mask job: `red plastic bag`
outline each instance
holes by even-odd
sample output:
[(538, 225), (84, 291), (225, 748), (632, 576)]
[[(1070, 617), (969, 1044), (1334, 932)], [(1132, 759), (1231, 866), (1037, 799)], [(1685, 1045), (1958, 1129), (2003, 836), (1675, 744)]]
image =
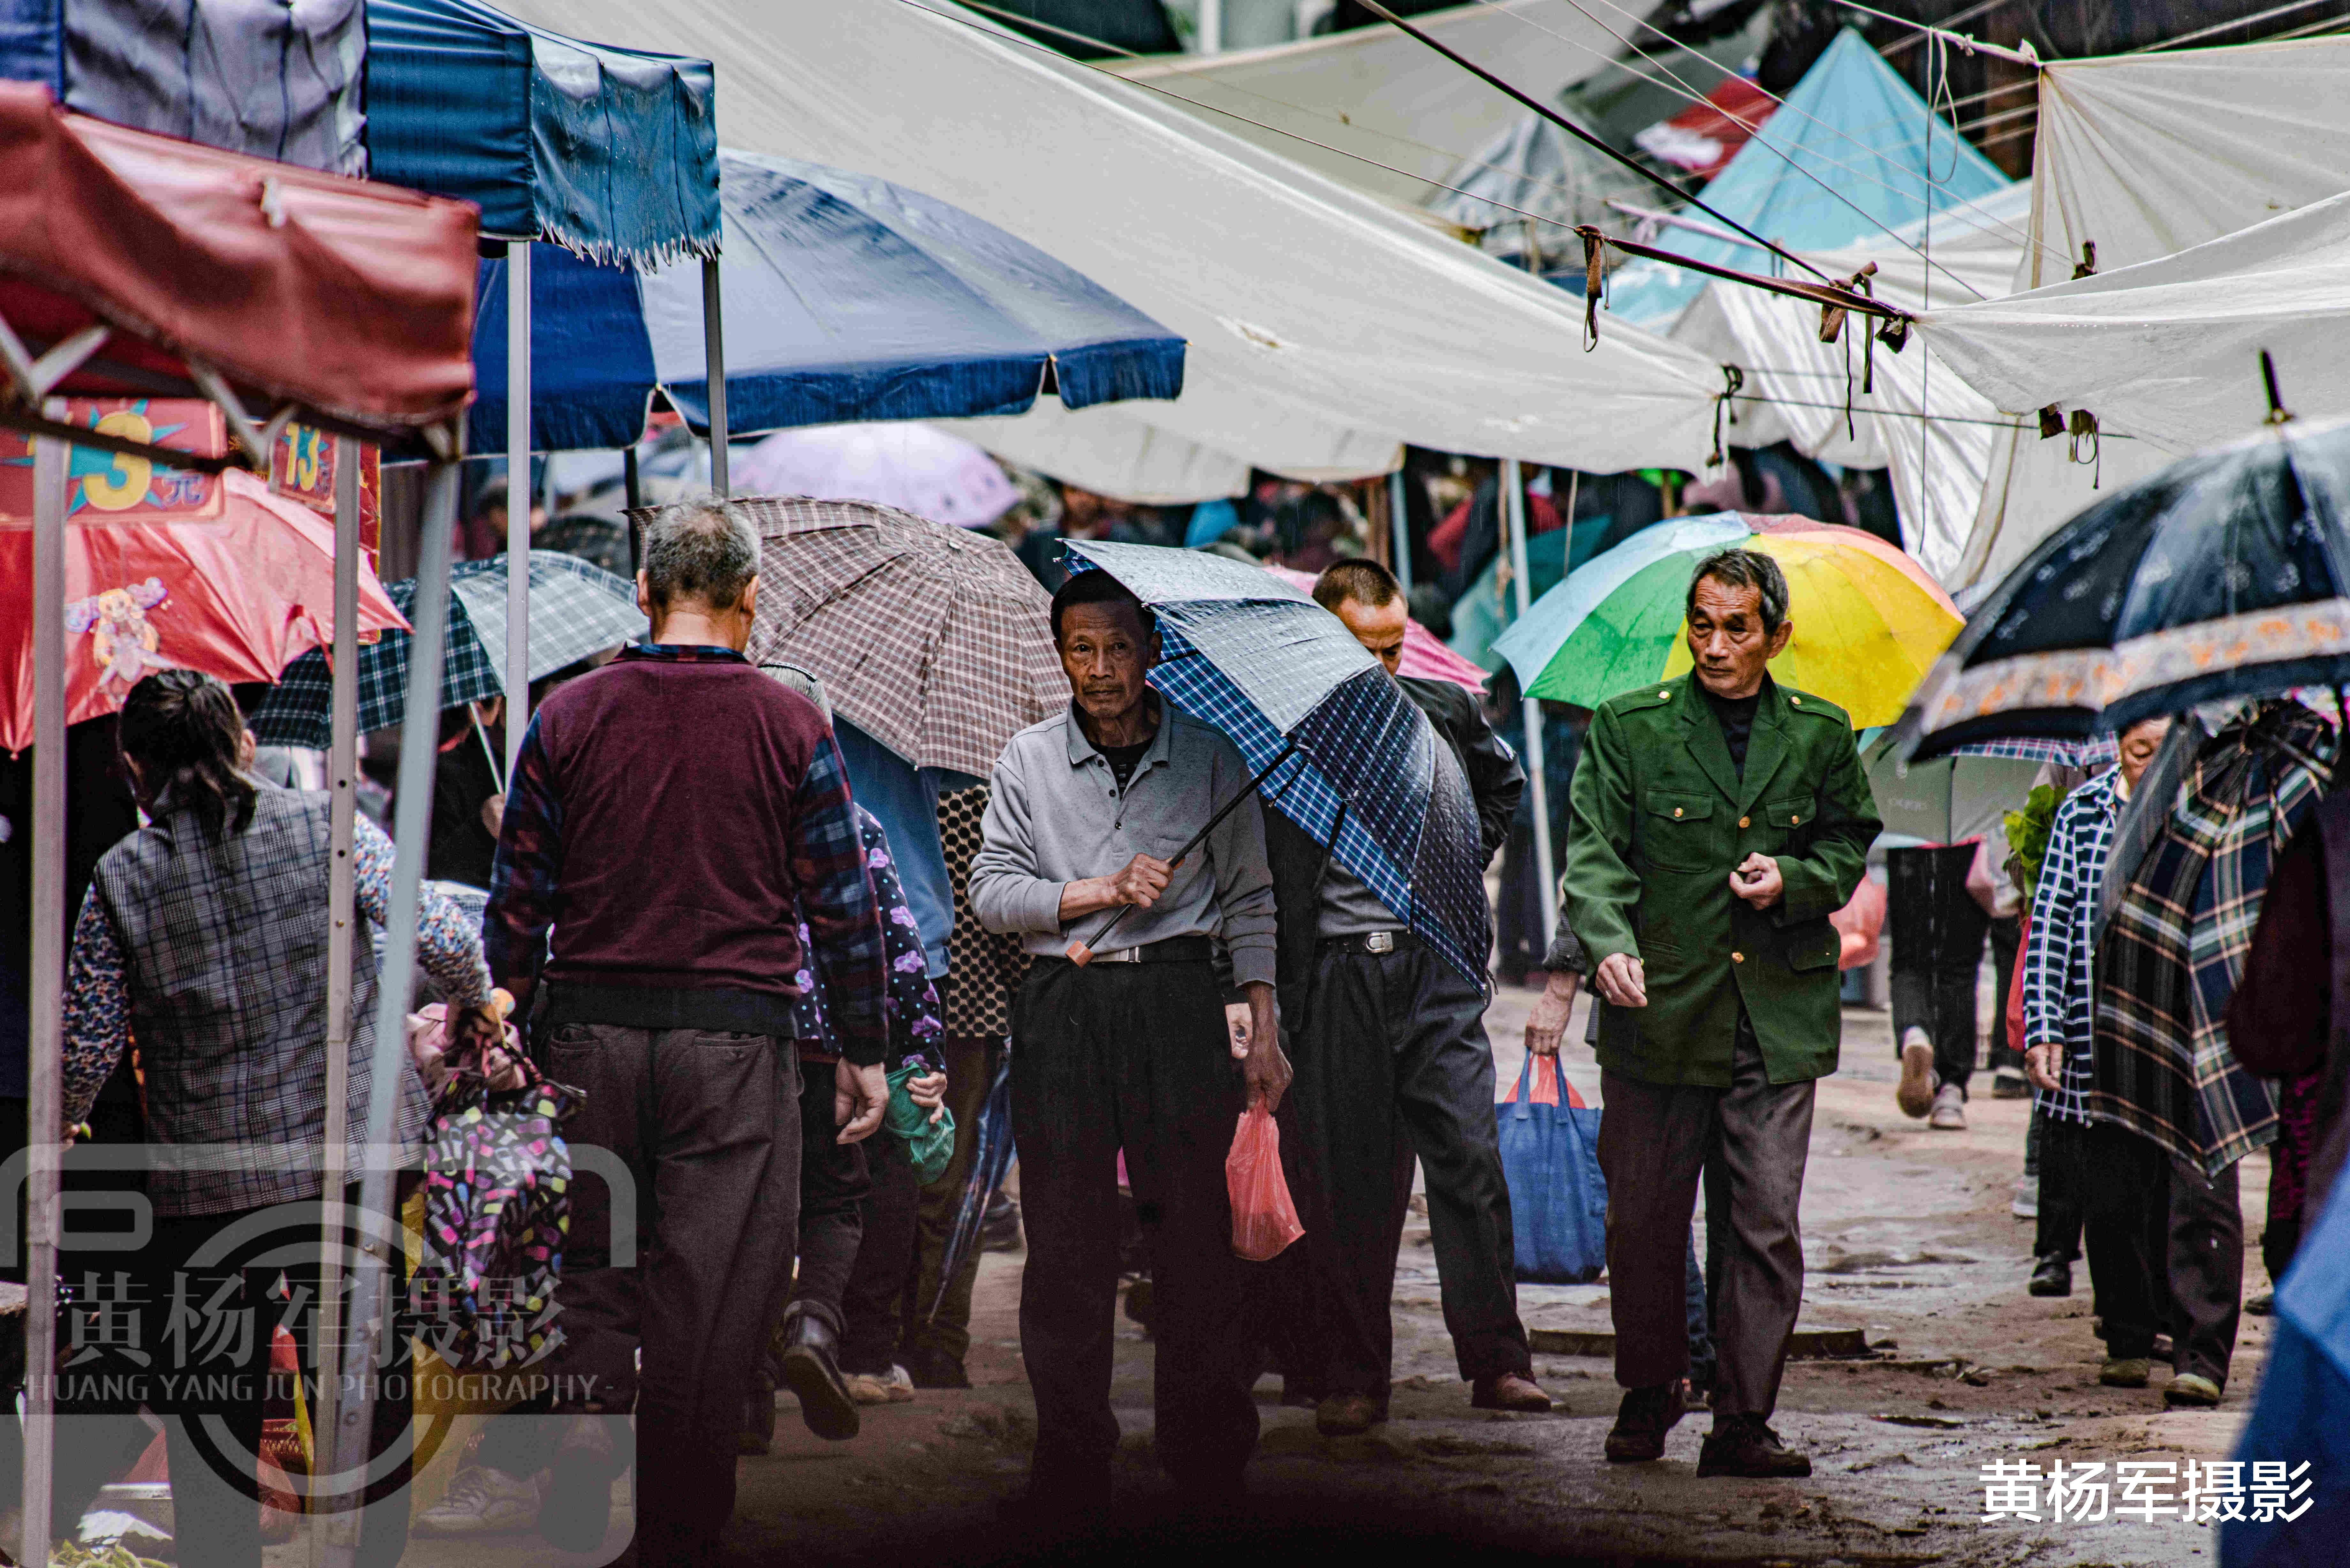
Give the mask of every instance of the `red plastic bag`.
[(1235, 1137), (1228, 1154), (1226, 1169), (1233, 1227), (1232, 1244), (1237, 1256), (1252, 1262), (1269, 1262), (1304, 1233), (1282, 1169), (1278, 1128), (1262, 1100), (1258, 1100), (1239, 1118)]

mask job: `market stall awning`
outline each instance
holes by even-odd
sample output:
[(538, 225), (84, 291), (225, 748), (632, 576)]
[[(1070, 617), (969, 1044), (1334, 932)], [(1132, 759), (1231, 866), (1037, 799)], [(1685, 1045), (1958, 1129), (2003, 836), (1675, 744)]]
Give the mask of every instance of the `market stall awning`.
[(0, 78), (45, 85), (67, 108), (120, 124), (251, 155), (354, 176), (367, 172), (360, 72), (368, 40), (359, 0), (263, 5), (125, 5), (117, 0), (7, 0), (0, 8)]
[(67, 113), (38, 86), (0, 82), (0, 358), (18, 396), (13, 424), (47, 396), (63, 393), (232, 397), (231, 420), (269, 421), (284, 412), (370, 440), (427, 440), (450, 451), (473, 381), (467, 348), (476, 246), (473, 212), (462, 204), (206, 148)]
[(367, 0), (367, 137), (373, 177), (477, 202), (487, 234), (553, 241), (589, 257), (649, 265), (715, 254), (720, 239), (712, 67), (705, 61), (581, 43), (467, 0)]
[(1257, 147), (1141, 88), (1004, 36), (974, 13), (876, 0), (513, 0), (525, 13), (679, 50), (724, 54), (729, 88), (721, 109), (730, 145), (850, 167), (921, 189), (1050, 253), (1187, 340), (1184, 389), (1179, 400), (1125, 405), (1148, 423), (1270, 470), (1321, 466), (1332, 453), (1375, 442), (1391, 453), (1399, 442), (1608, 471), (1645, 465), (1702, 466), (1721, 370), (1692, 352), (1627, 329), (1584, 351), (1580, 302), (1383, 203)]
[[(869, 421), (1017, 414), (1050, 390), (1067, 410), (1133, 399), (1172, 399), (1183, 389), (1182, 339), (1067, 266), (971, 214), (888, 182), (806, 163), (725, 151), (719, 158), (728, 244), (723, 258), (729, 427), (738, 436), (786, 427)], [(593, 264), (552, 248), (536, 257), (532, 278), (534, 451), (617, 448), (639, 440), (651, 394), (658, 387), (697, 431), (707, 429), (708, 389), (699, 273), (681, 266), (655, 272)], [(476, 448), (500, 444), (506, 417), (506, 262), (482, 263), (474, 350), (484, 391), (469, 414)]]

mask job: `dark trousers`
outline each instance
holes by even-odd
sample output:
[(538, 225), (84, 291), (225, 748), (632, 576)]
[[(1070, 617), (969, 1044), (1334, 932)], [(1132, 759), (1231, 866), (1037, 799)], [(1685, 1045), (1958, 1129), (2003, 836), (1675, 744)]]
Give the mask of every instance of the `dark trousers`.
[(1234, 1482), (1254, 1447), (1259, 1421), (1248, 1387), (1245, 1307), (1223, 1169), (1243, 1101), (1212, 965), (1204, 962), (1075, 965), (1051, 959), (1034, 966), (1016, 1002), (1012, 1096), (1028, 1241), (1020, 1311), (1022, 1346), (1038, 1414), (1032, 1483), (1049, 1497), (1104, 1485), (1119, 1431), (1109, 1403), (1119, 1251), (1118, 1152), (1121, 1148), (1153, 1264), (1154, 1409), (1158, 1461), (1180, 1482), (1212, 1488)]
[(888, 1375), (898, 1355), (903, 1292), (912, 1269), (919, 1189), (904, 1144), (884, 1128), (867, 1140), (871, 1181), (858, 1206), (862, 1235), (842, 1302), (845, 1330), (839, 1356), (844, 1372)]
[[(151, 1433), (134, 1413), (141, 1403), (164, 1420), (180, 1562), (191, 1568), (259, 1568), (263, 1559), (255, 1466), (268, 1393), (290, 1401), (292, 1390), (269, 1388), (272, 1331), (282, 1323), (294, 1336), (306, 1377), (340, 1376), (339, 1349), (320, 1366), (317, 1329), (318, 1206), (314, 1202), (197, 1217), (158, 1218), (147, 1245), (134, 1252), (66, 1254), (59, 1272), (76, 1304), (61, 1315), (59, 1336), (69, 1363), (58, 1376), (53, 1535), (70, 1540), (82, 1511), (147, 1447)], [(359, 1563), (382, 1568), (400, 1561), (408, 1542), (410, 1460), (404, 1456), (366, 1490)], [(405, 1334), (381, 1341), (369, 1454), (400, 1450), (412, 1407), (411, 1345)], [(22, 1438), (12, 1413), (0, 1435), (0, 1469), (8, 1502), (16, 1501)], [(393, 1257), (392, 1300), (405, 1298), (405, 1257)], [(289, 1241), (301, 1243), (300, 1259), (277, 1256)], [(282, 1275), (293, 1290), (291, 1298), (272, 1289)]]
[(612, 1197), (602, 1179), (584, 1176), (573, 1184), (572, 1244), (562, 1290), (567, 1342), (553, 1359), (555, 1373), (596, 1380), (584, 1404), (618, 1417), (634, 1406), (639, 1553), (642, 1563), (704, 1563), (733, 1511), (742, 1407), (795, 1251), (800, 1162), (799, 1069), (794, 1042), (763, 1035), (575, 1023), (557, 1026), (544, 1052), (548, 1075), (585, 1090), (586, 1103), (566, 1132), (573, 1149), (601, 1146), (624, 1162), (635, 1188), (636, 1265), (611, 1267)]
[(1718, 1417), (1772, 1414), (1802, 1296), (1804, 1268), (1798, 1214), (1814, 1098), (1814, 1082), (1773, 1085), (1749, 1023), (1741, 1015), (1729, 1089), (1651, 1084), (1612, 1071), (1603, 1072), (1599, 1161), (1608, 1182), (1607, 1249), (1618, 1384), (1628, 1388), (1658, 1386), (1689, 1374), (1687, 1269), (1691, 1223), (1701, 1172), (1709, 1185), (1709, 1269), (1716, 1357), (1712, 1407)]
[(1988, 929), (1994, 968), (1994, 1005), (1990, 1041), (1989, 1064), (1993, 1069), (2011, 1068), (2021, 1074), (2023, 1055), (2019, 1043), (2009, 1040), (2007, 1027), (2007, 1000), (2011, 993), (2021, 945), (2022, 919), (2016, 916), (1992, 918)]
[(866, 1151), (889, 1135), (884, 1131), (860, 1144), (842, 1145), (837, 1140), (835, 1064), (802, 1059), (803, 1082), (798, 1097), (801, 1134), (796, 1277), (784, 1280), (792, 1302), (822, 1319), (837, 1335), (844, 1327), (844, 1299), (862, 1250), (862, 1205), (872, 1186)]
[(2056, 1117), (2035, 1106), (2031, 1124), (2038, 1141), (2038, 1175), (2034, 1250), (2035, 1257), (2060, 1256), (2068, 1262), (2080, 1257), (2086, 1208), (2091, 1128), (2070, 1119)]
[(1894, 849), (1887, 854), (1891, 1011), (1897, 1056), (1908, 1028), (1922, 1027), (1934, 1045), (1936, 1073), (1941, 1082), (1965, 1087), (1974, 1065), (1977, 1042), (1977, 980), (1991, 919), (1964, 886), (1977, 849), (1970, 846)]
[(1318, 955), (1295, 1056), (1284, 1139), (1296, 1138), (1314, 1325), (1326, 1362), (1316, 1386), (1328, 1394), (1365, 1394), (1384, 1404), (1388, 1394), (1392, 1350), (1391, 1295), (1416, 1154), (1422, 1172), (1444, 1314), (1463, 1379), (1531, 1371), (1528, 1340), (1516, 1309), (1510, 1207), (1498, 1149), (1494, 1070), (1480, 992), (1433, 953), (1413, 944), (1409, 950), (1375, 956), (1326, 949)]
[(940, 1043), (949, 1077), (947, 1105), (956, 1127), (954, 1155), (938, 1179), (921, 1189), (917, 1208), (916, 1260), (910, 1289), (902, 1342), (907, 1350), (934, 1350), (960, 1363), (969, 1355), (971, 1303), (982, 1249), (972, 1244), (951, 1277), (941, 1277), (947, 1247), (976, 1153), (977, 1124), (1002, 1059), (1003, 1041), (979, 1037), (949, 1036)]
[(2238, 1170), (2232, 1164), (2216, 1178), (2207, 1178), (2198, 1164), (2176, 1160), (2153, 1140), (2106, 1122), (2088, 1127), (2086, 1246), (2108, 1355), (2120, 1359), (2147, 1356), (2159, 1330), (2172, 1334), (2175, 1372), (2199, 1374), (2225, 1387), (2240, 1318), (2243, 1266), (2243, 1237)]

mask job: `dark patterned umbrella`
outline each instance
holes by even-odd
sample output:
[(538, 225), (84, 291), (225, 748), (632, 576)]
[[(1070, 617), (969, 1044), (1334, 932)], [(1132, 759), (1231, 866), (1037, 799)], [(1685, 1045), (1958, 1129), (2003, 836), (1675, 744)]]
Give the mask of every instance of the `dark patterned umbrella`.
[[(576, 558), (547, 550), (531, 552), (530, 676), (533, 680), (645, 634), (645, 618), (635, 606), (633, 583)], [(452, 570), (442, 697), (443, 708), (502, 695), (505, 632), (506, 556), (460, 564)], [(331, 734), (331, 677), (323, 649), (294, 660), (249, 721), (261, 743), (326, 749)], [(363, 733), (400, 722), (404, 711), (411, 633), (391, 631), (359, 649), (359, 731)], [(387, 593), (405, 616), (413, 602), (414, 580), (389, 584)]]
[(1307, 832), (1461, 973), (1482, 987), (1492, 935), (1473, 796), (1456, 758), (1424, 715), (1339, 620), (1302, 592), (1253, 566), (1195, 551), (1068, 540), (1069, 558), (1109, 571), (1157, 615), (1163, 657), (1149, 679), (1177, 707), (1222, 729), (1236, 743), (1267, 800)]
[(2021, 735), (2078, 740), (2215, 699), (2277, 694), (2299, 686), (2350, 684), (2350, 422), (2301, 429), (2291, 426), (2182, 461), (2091, 507), (2057, 530), (1987, 597), (1920, 687), (1897, 731), (1898, 747), (1913, 759), (1941, 754), (1969, 742)]

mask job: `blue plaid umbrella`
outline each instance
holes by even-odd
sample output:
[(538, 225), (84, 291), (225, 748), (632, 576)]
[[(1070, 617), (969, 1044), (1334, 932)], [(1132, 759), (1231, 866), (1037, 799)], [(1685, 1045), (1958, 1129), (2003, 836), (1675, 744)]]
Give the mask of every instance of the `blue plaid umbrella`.
[(1474, 801), (1459, 763), (1420, 711), (1333, 615), (1269, 572), (1226, 557), (1175, 549), (1073, 540), (1065, 543), (1072, 566), (1107, 569), (1156, 613), (1163, 657), (1149, 679), (1178, 708), (1222, 729), (1239, 747), (1264, 797), (1322, 845), (1450, 963), (1482, 988), (1492, 937)]
[[(644, 635), (646, 620), (635, 606), (633, 583), (574, 557), (552, 551), (531, 552), (530, 677), (534, 680), (588, 656)], [(504, 694), (506, 556), (458, 565), (452, 575), (442, 700), (444, 709)], [(257, 740), (263, 743), (327, 749), (331, 734), (331, 678), (324, 650), (312, 650), (292, 662), (249, 720)], [(403, 718), (411, 633), (396, 630), (359, 649), (359, 731), (363, 733), (398, 723)], [(407, 617), (414, 601), (413, 578), (386, 586), (393, 604)]]

